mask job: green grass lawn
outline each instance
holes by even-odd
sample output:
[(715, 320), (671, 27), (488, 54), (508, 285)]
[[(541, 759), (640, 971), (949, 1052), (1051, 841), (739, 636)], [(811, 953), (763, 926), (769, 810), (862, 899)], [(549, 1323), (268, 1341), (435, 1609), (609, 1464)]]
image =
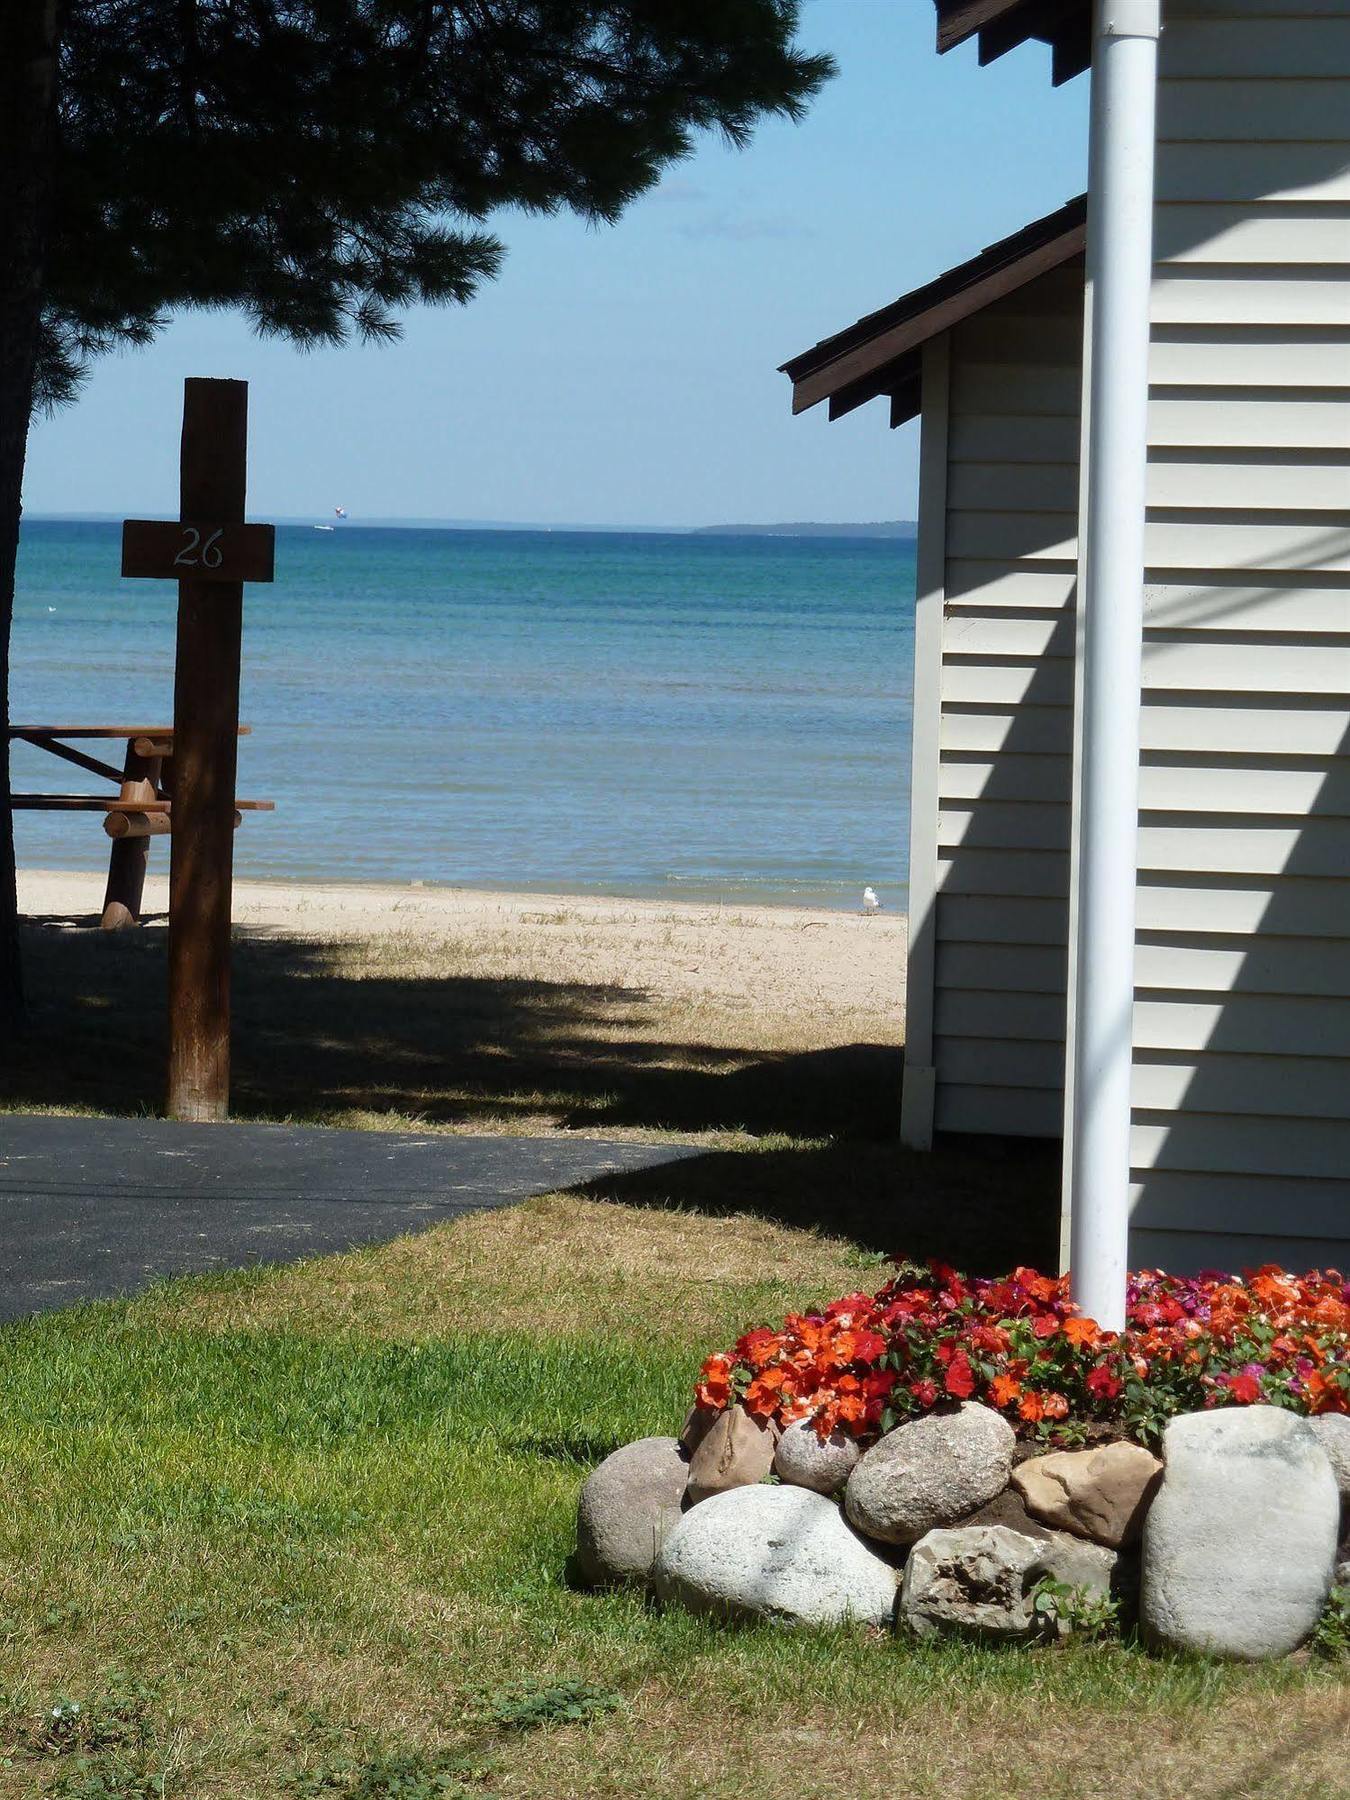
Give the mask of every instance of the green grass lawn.
[(652, 1609), (633, 1596), (575, 1594), (564, 1580), (577, 1492), (589, 1466), (629, 1437), (677, 1429), (697, 1361), (752, 1319), (878, 1279), (875, 1259), (846, 1243), (778, 1224), (555, 1197), (364, 1252), (289, 1269), (176, 1283), (132, 1304), (84, 1307), (0, 1330), (0, 1794), (98, 1797), (351, 1795), (938, 1796), (1328, 1796), (1349, 1794), (1350, 1691), (1343, 1666), (1308, 1660), (1257, 1669), (1154, 1660), (1128, 1647), (1011, 1652), (910, 1646), (880, 1635), (721, 1628)]

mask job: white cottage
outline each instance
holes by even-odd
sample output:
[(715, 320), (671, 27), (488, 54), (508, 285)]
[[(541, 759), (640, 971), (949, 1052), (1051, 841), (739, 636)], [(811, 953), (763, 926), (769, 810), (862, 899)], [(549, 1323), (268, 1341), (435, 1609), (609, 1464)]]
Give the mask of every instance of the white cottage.
[[(831, 418), (885, 394), (894, 426), (922, 412), (911, 851), (911, 937), (904, 1137), (923, 1147), (936, 1131), (1068, 1136), (1066, 1213), (1075, 1208), (1074, 1271), (1096, 1254), (1090, 1210), (1118, 1177), (1132, 1266), (1350, 1265), (1350, 0), (1162, 0), (1153, 155), (1151, 265), (1143, 263), (1137, 456), (1147, 485), (1132, 630), (1142, 675), (1099, 649), (1129, 624), (1128, 479), (1104, 473), (1113, 420), (1129, 445), (1129, 286), (1102, 247), (1109, 229), (1128, 230), (1129, 197), (1094, 94), (1094, 192), (787, 363), (796, 411), (828, 400)], [(1090, 0), (937, 0), (940, 50), (978, 33), (983, 61), (1034, 37), (1051, 43), (1056, 81), (1096, 63), (1117, 16), (1146, 25), (1150, 0), (1099, 0), (1095, 45)], [(1107, 834), (1127, 855), (1124, 957), (1110, 939), (1108, 881), (1092, 900), (1088, 868)], [(1111, 1003), (1084, 991), (1114, 960), (1122, 966), (1114, 1028), (1127, 1088), (1111, 1153)], [(1080, 543), (1080, 514), (1128, 550), (1094, 573)], [(1125, 745), (1129, 758), (1097, 781), (1084, 765)], [(1110, 377), (1091, 380), (1092, 346)]]

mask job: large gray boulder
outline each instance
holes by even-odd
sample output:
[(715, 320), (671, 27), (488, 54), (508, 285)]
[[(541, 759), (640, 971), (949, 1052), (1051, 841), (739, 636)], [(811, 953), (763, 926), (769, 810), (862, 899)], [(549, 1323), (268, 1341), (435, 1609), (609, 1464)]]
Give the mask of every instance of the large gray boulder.
[(1308, 1420), (1330, 1462), (1343, 1506), (1350, 1503), (1350, 1414), (1321, 1414)]
[(994, 1498), (1008, 1484), (1016, 1438), (1011, 1426), (994, 1410), (973, 1401), (902, 1424), (865, 1452), (848, 1480), (845, 1505), (849, 1520), (868, 1537), (884, 1542), (911, 1545), (931, 1530), (950, 1526)]
[[(898, 1614), (898, 1623), (923, 1636), (942, 1632), (1008, 1639), (1026, 1638), (1044, 1628), (1034, 1609), (1035, 1589), (1045, 1578), (1103, 1597), (1108, 1596), (1117, 1559), (1111, 1550), (1059, 1532), (1033, 1538), (1001, 1525), (964, 1527), (930, 1532), (912, 1548), (906, 1564)], [(1062, 1613), (1055, 1628), (1061, 1633), (1069, 1628)]]
[(899, 1573), (849, 1528), (834, 1503), (803, 1487), (760, 1485), (737, 1488), (714, 1496), (684, 1514), (664, 1542), (653, 1569), (653, 1585), (660, 1598), (698, 1613), (729, 1619), (771, 1619), (800, 1624), (829, 1625), (850, 1620), (879, 1625), (891, 1622)]
[(1164, 1476), (1144, 1524), (1141, 1581), (1141, 1623), (1148, 1638), (1165, 1648), (1247, 1659), (1282, 1656), (1298, 1647), (1316, 1626), (1331, 1584), (1339, 1518), (1339, 1495), (1326, 1453), (1307, 1421), (1277, 1407), (1255, 1406), (1184, 1415), (1169, 1423), (1163, 1438)]
[(702, 1435), (691, 1454), (687, 1495), (691, 1505), (707, 1499), (710, 1495), (763, 1481), (771, 1472), (778, 1430), (765, 1421), (754, 1418), (739, 1404), (728, 1408), (718, 1415)]
[(645, 1584), (662, 1541), (681, 1516), (681, 1505), (689, 1473), (689, 1461), (677, 1439), (653, 1436), (633, 1442), (612, 1453), (593, 1471), (582, 1488), (578, 1506), (576, 1572), (588, 1585)]
[(827, 1495), (834, 1495), (844, 1486), (862, 1453), (857, 1441), (838, 1431), (822, 1440), (811, 1420), (803, 1419), (785, 1427), (774, 1454), (773, 1470), (780, 1480)]
[(1162, 1474), (1162, 1463), (1138, 1444), (1122, 1441), (1087, 1450), (1053, 1452), (1023, 1461), (1012, 1471), (1012, 1483), (1024, 1500), (1029, 1512), (1045, 1523), (1115, 1549), (1139, 1540), (1146, 1508)]

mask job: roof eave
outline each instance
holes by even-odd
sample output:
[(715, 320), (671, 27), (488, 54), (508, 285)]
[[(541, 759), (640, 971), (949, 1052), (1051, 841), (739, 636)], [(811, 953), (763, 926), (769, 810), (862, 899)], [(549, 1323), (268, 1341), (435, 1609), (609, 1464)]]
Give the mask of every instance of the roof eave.
[(1091, 9), (1089, 0), (937, 0), (937, 48), (940, 55), (977, 36), (980, 61), (983, 66), (1027, 41), (1038, 40), (1052, 47), (1052, 84), (1060, 85), (1091, 66)]
[(1086, 206), (1080, 198), (889, 306), (865, 318), (782, 365), (793, 385), (793, 413), (800, 413), (827, 399), (832, 420), (883, 394), (892, 399), (892, 424), (902, 423), (919, 411), (917, 381), (923, 344), (999, 299), (1082, 254), (1086, 239)]

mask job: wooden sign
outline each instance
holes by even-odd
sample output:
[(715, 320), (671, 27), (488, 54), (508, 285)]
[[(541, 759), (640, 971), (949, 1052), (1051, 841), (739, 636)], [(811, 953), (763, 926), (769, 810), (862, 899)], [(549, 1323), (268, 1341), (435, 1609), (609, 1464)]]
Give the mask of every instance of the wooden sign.
[(230, 958), (233, 838), (237, 818), (235, 794), (243, 582), (273, 579), (273, 527), (245, 525), (247, 383), (191, 378), (185, 384), (180, 470), (180, 521), (126, 521), (123, 534), (123, 574), (178, 580), (170, 859), (168, 1113), (179, 1119), (211, 1121), (228, 1117), (230, 1042)]
[(270, 525), (130, 520), (123, 522), (121, 573), (123, 577), (235, 582), (271, 582), (274, 578), (275, 528)]

